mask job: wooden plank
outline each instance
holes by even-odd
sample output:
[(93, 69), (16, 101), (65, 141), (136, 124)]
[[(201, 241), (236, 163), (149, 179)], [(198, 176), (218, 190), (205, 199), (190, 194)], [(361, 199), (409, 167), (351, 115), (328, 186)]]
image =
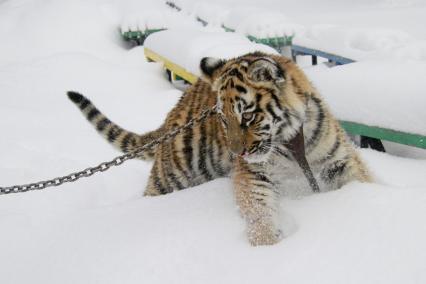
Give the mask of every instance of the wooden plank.
[(149, 61), (150, 60), (157, 62), (161, 62), (163, 63), (165, 68), (169, 70), (176, 75), (184, 79), (192, 84), (194, 84), (198, 79), (198, 77), (180, 66), (172, 62), (168, 59), (164, 57), (145, 47), (144, 50), (145, 55)]
[(369, 126), (362, 124), (349, 121), (340, 121), (343, 128), (349, 133), (356, 135), (360, 135), (379, 139), (397, 143), (416, 147), (426, 149), (426, 136), (410, 133), (384, 128), (373, 126)]

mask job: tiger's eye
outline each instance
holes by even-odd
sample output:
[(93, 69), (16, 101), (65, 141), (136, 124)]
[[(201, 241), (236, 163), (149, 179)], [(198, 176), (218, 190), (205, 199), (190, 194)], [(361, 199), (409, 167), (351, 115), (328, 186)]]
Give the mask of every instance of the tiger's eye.
[(253, 112), (246, 112), (242, 114), (242, 118), (247, 121), (251, 120), (253, 118), (254, 114)]
[(238, 92), (241, 93), (245, 93), (243, 94), (247, 93), (247, 92), (246, 88), (243, 87), (239, 85), (235, 85), (237, 86), (235, 87)]

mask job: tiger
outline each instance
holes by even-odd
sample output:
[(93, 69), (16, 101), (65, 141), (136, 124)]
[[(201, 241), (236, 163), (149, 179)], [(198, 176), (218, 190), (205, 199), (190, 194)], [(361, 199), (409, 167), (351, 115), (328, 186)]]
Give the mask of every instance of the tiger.
[[(198, 117), (207, 109), (216, 108), (216, 112), (169, 140), (155, 146), (142, 153), (141, 159), (154, 161), (143, 196), (157, 196), (192, 187), (220, 177), (232, 177), (235, 200), (246, 225), (246, 231), (249, 243), (254, 246), (275, 244), (283, 238), (283, 232), (279, 224), (280, 209), (279, 198), (283, 192), (290, 192), (298, 186), (309, 188), (308, 184), (304, 178), (287, 143), (303, 130), (305, 156), (322, 191), (335, 190), (352, 181), (371, 182), (372, 176), (353, 145), (317, 91), (300, 68), (289, 59), (280, 55), (254, 52), (230, 59), (206, 57), (200, 61), (201, 77), (185, 91), (175, 106), (168, 114), (163, 124), (157, 129), (141, 135), (125, 130), (107, 118), (85, 96), (73, 91), (67, 92), (69, 99), (77, 105), (89, 121), (105, 139), (124, 153), (132, 152)], [(300, 185), (295, 185), (295, 180), (299, 180)]]

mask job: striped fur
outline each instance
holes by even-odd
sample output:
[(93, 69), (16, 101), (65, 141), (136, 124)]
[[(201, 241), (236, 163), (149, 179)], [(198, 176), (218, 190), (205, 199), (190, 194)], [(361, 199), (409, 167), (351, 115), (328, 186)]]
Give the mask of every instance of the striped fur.
[(249, 240), (252, 245), (275, 244), (281, 237), (278, 218), (279, 213), (278, 198), (281, 192), (292, 188), (288, 181), (301, 173), (286, 145), (298, 132), (303, 126), (307, 159), (320, 184), (322, 191), (338, 188), (350, 181), (357, 180), (365, 183), (371, 180), (368, 171), (338, 123), (333, 117), (324, 102), (300, 69), (293, 63), (284, 57), (259, 53), (252, 53), (228, 61), (209, 58), (202, 59), (200, 66), (204, 76), (185, 92), (178, 103), (169, 113), (163, 125), (157, 130), (141, 135), (124, 130), (112, 122), (97, 110), (91, 102), (80, 94), (69, 92), (69, 97), (81, 110), (87, 118), (106, 139), (120, 150), (127, 152), (143, 145), (198, 116), (206, 109), (218, 104), (218, 114), (209, 117), (192, 128), (179, 134), (172, 140), (159, 145), (141, 158), (154, 160), (145, 195), (153, 196), (163, 194), (197, 185), (219, 177), (232, 175), (235, 187), (236, 201), (246, 221)]
[[(147, 133), (143, 135), (139, 135), (132, 132), (127, 131), (111, 121), (96, 108), (92, 103), (92, 102), (79, 93), (69, 91), (67, 94), (70, 100), (75, 103), (86, 117), (88, 121), (92, 124), (101, 135), (117, 149), (125, 153), (130, 152), (163, 135), (164, 131), (162, 127), (156, 130)], [(141, 157), (142, 159), (151, 160), (154, 158), (156, 148), (144, 152)]]

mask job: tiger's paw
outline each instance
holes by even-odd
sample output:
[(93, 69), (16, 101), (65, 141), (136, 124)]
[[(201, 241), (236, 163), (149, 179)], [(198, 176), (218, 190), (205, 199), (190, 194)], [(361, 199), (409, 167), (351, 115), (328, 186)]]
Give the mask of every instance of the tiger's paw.
[(254, 223), (250, 224), (248, 228), (248, 237), (249, 241), (252, 246), (273, 245), (279, 242), (283, 238), (283, 234), (281, 230), (276, 228), (273, 224), (264, 220), (259, 220)]

